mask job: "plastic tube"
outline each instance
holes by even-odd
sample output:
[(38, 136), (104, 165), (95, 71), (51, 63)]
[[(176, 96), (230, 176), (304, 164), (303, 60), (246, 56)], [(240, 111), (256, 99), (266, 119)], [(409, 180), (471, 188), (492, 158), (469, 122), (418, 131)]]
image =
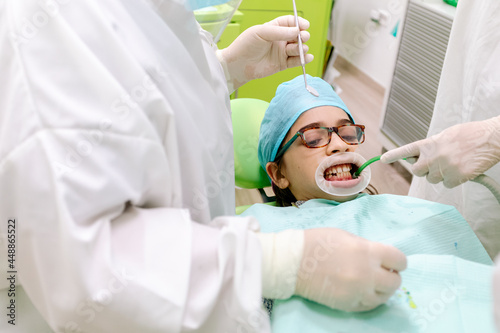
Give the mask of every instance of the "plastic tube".
[(353, 174), (354, 178), (357, 178), (366, 167), (374, 162), (379, 161), (381, 157), (381, 155), (374, 157), (370, 159), (366, 162), (360, 167), (359, 167), (357, 171)]
[(490, 177), (484, 174), (481, 174), (472, 180), (472, 181), (483, 185), (489, 189), (495, 197), (499, 203), (500, 205), (500, 185), (494, 180)]

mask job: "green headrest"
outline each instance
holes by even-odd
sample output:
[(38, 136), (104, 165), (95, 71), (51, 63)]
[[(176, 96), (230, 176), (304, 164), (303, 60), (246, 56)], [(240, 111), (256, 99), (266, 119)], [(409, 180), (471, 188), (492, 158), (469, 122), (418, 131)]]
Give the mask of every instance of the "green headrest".
[(268, 177), (264, 169), (260, 166), (257, 153), (260, 127), (264, 115), (269, 103), (263, 100), (248, 98), (231, 99), (232, 121), (234, 136), (235, 181), (237, 187), (248, 189), (255, 189), (267, 187), (271, 185)]

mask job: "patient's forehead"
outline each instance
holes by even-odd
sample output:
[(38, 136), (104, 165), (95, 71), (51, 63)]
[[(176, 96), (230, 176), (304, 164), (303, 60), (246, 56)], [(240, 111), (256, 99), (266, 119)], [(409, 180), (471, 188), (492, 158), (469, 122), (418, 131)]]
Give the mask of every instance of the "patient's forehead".
[(337, 107), (331, 106), (322, 106), (313, 108), (301, 114), (297, 120), (292, 126), (288, 134), (293, 135), (298, 131), (305, 126), (315, 123), (317, 123), (317, 126), (322, 126), (326, 127), (337, 126), (352, 122), (349, 117), (345, 111)]

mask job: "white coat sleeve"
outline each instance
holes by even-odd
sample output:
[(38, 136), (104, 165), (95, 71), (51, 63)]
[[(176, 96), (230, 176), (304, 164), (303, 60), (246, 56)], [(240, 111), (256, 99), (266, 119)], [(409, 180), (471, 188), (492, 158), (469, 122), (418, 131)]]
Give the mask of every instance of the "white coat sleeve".
[[(16, 219), (16, 258), (15, 263), (17, 290), (27, 295), (27, 301), (18, 300), (18, 329), (30, 324), (25, 318), (39, 318), (37, 330), (60, 332), (207, 332), (268, 331), (269, 325), (260, 305), (260, 248), (257, 238), (248, 230), (256, 228), (254, 220), (231, 217), (218, 218), (218, 228), (196, 223), (183, 203), (176, 185), (179, 159), (173, 146), (175, 136), (160, 137), (157, 133), (173, 133), (175, 128), (170, 109), (154, 90), (148, 91), (149, 96), (126, 109), (124, 104), (115, 107), (127, 87), (136, 87), (133, 82), (117, 81), (111, 66), (126, 64), (129, 73), (137, 72), (133, 61), (125, 56), (113, 58), (106, 71), (102, 60), (84, 40), (77, 38), (63, 15), (55, 15), (44, 25), (36, 25), (42, 12), (36, 0), (21, 3), (0, 3), (0, 219), (0, 229), (5, 236), (7, 229), (6, 218)], [(84, 3), (68, 3), (64, 13), (72, 11), (84, 17), (96, 2), (90, 1)], [(25, 15), (4, 15), (7, 10), (15, 11), (30, 5)], [(108, 40), (104, 27), (101, 40), (113, 50), (115, 40)], [(2, 242), (0, 263), (5, 264), (6, 245)], [(101, 23), (98, 19), (80, 27), (86, 29)], [(54, 57), (51, 47), (57, 46), (60, 58)], [(8, 288), (7, 281), (1, 279), (0, 289)]]
[[(156, 207), (145, 208), (119, 202), (128, 194), (139, 195), (134, 190), (125, 188), (135, 179), (124, 179), (125, 173), (117, 167), (115, 174), (107, 174), (111, 181), (126, 186), (117, 186), (113, 189), (122, 193), (119, 197), (110, 192), (103, 196), (92, 192), (97, 180), (85, 176), (78, 185), (69, 185), (57, 178), (49, 160), (58, 158), (57, 154), (50, 153), (54, 146), (46, 142), (41, 133), (10, 153), (8, 158), (1, 161), (0, 185), (2, 218), (11, 217), (17, 220), (17, 260), (15, 264), (20, 283), (37, 309), (55, 332), (144, 332), (219, 331), (220, 327), (230, 330), (240, 327), (257, 332), (267, 321), (260, 308), (260, 265), (253, 257), (260, 258), (260, 248), (247, 229), (250, 221), (234, 221), (225, 228), (219, 229), (191, 222), (187, 210)], [(87, 202), (78, 208), (74, 205), (83, 201)], [(2, 223), (2, 231), (6, 234), (6, 223)]]

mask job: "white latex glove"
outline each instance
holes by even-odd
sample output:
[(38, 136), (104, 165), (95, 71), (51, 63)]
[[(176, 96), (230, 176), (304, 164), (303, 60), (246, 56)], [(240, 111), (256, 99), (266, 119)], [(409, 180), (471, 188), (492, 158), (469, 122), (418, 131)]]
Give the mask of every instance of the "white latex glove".
[[(301, 65), (300, 61), (298, 43), (297, 39), (299, 30), (295, 25), (295, 20), (293, 15), (285, 15), (264, 24), (251, 27), (240, 34), (231, 45), (224, 49), (217, 51), (217, 56), (225, 71), (228, 81), (228, 85), (231, 85), (230, 90), (236, 89), (251, 80), (268, 76), (285, 69)], [(306, 31), (301, 31), (309, 28), (309, 22), (299, 16), (299, 25), (301, 32), (302, 41), (305, 42), (310, 39), (310, 34)], [(314, 57), (310, 54), (305, 54), (305, 63), (311, 62)], [(303, 44), (304, 53), (308, 52), (308, 46)]]
[[(390, 297), (401, 284), (401, 278), (398, 272), (406, 269), (406, 257), (402, 252), (394, 247), (370, 241), (336, 228), (320, 228), (303, 231), (294, 231), (285, 239), (280, 239), (280, 233), (264, 237), (274, 237), (273, 245), (269, 247), (269, 239), (263, 241), (264, 256), (263, 273), (264, 297), (275, 298), (289, 298), (294, 293), (308, 299), (333, 308), (346, 311), (366, 311), (374, 308), (387, 301)], [(266, 255), (270, 248), (278, 249), (281, 254), (288, 252), (291, 256), (278, 257)], [(295, 249), (303, 246), (303, 254), (298, 262)], [(303, 243), (297, 238), (303, 233)], [(277, 290), (274, 294), (270, 284)], [(266, 265), (275, 269), (266, 269)], [(296, 280), (295, 287), (293, 291), (293, 284)], [(272, 265), (266, 264), (272, 261)], [(266, 294), (266, 289), (270, 294)]]
[(382, 155), (381, 161), (385, 163), (391, 163), (399, 159), (415, 157), (410, 163), (414, 162), (411, 170), (413, 174), (420, 177), (425, 176), (429, 182), (435, 184), (442, 181), (446, 187), (451, 188), (473, 179), (487, 170), (500, 161), (500, 116), (486, 120), (466, 123), (453, 126), (433, 136), (389, 151)]

